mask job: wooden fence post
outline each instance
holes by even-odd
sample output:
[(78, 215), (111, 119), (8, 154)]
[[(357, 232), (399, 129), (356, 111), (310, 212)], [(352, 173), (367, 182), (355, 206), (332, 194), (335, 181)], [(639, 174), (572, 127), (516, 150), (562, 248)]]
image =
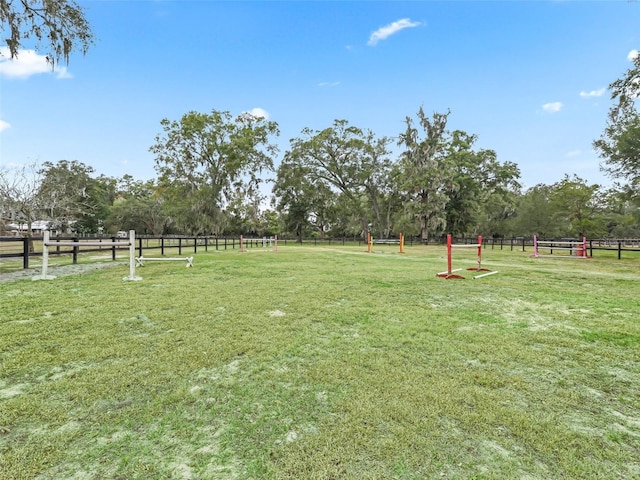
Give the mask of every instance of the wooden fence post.
[(28, 270), (29, 266), (29, 238), (27, 237), (23, 237), (23, 268)]
[[(79, 248), (76, 244), (73, 248), (72, 257), (74, 266), (76, 263), (77, 265), (78, 256), (78, 252)], [(72, 240), (73, 242), (77, 242), (79, 241), (78, 237), (73, 237)]]

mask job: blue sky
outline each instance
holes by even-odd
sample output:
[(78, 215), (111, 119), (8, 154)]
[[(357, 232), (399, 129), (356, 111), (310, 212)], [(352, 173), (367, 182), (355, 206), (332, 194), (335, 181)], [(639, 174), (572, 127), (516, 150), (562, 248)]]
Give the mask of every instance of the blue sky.
[(591, 183), (611, 183), (599, 170), (600, 161), (591, 145), (604, 128), (611, 101), (606, 87), (631, 66), (629, 57), (640, 48), (640, 1), (410, 1), (288, 1), (81, 1), (98, 40), (86, 56), (73, 54), (69, 65), (50, 72), (34, 52), (23, 51), (16, 62), (0, 56), (0, 166), (74, 159), (93, 167), (98, 174), (147, 180), (156, 176), (153, 156), (148, 150), (161, 130), (161, 119), (177, 120), (187, 111), (210, 112), (213, 108), (237, 114), (258, 109), (280, 125), (280, 157), (303, 128), (323, 129), (339, 118), (380, 135), (395, 137), (403, 130), (405, 116), (414, 116), (421, 105), (427, 113), (451, 110), (448, 127), (479, 135), (477, 147), (496, 150), (499, 160), (518, 163), (524, 186), (557, 182), (566, 174), (576, 174)]

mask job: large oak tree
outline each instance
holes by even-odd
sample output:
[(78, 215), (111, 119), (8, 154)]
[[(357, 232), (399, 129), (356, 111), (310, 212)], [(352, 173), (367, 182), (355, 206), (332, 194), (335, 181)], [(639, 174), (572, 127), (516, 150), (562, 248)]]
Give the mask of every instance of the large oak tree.
[(277, 123), (245, 113), (234, 118), (229, 112), (213, 110), (209, 113), (188, 112), (176, 121), (165, 119), (161, 121), (163, 133), (158, 135), (150, 151), (154, 153), (160, 193), (168, 202), (173, 210), (169, 212), (182, 232), (194, 234), (221, 234), (225, 224), (225, 212), (240, 190), (249, 198), (254, 198), (263, 180), (262, 173), (273, 170), (273, 158), (278, 148), (271, 142), (271, 138), (279, 134)]
[(332, 126), (320, 131), (316, 131), (306, 128), (302, 132), (302, 137), (291, 140), (291, 149), (285, 153), (284, 165), (296, 164), (304, 170), (313, 183), (331, 188), (341, 193), (359, 217), (363, 234), (369, 232), (370, 226), (377, 227), (383, 236), (389, 231), (383, 227), (384, 209), (383, 196), (387, 188), (385, 184), (391, 167), (387, 148), (389, 141), (386, 137), (376, 138), (373, 133), (351, 125), (345, 120), (335, 120)]
[(419, 223), (421, 240), (427, 240), (430, 236), (442, 234), (446, 227), (446, 206), (449, 201), (455, 174), (446, 151), (449, 140), (446, 128), (449, 113), (435, 113), (429, 119), (421, 106), (417, 114), (419, 129), (411, 117), (406, 117), (406, 131), (400, 135), (398, 143), (405, 148), (400, 158), (401, 176), (401, 188), (405, 195), (405, 209)]

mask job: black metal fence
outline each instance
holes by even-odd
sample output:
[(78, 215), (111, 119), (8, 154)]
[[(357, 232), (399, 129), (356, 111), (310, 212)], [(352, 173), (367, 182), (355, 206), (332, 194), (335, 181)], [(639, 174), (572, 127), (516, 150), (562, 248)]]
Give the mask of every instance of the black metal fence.
[[(188, 252), (198, 253), (198, 251), (240, 249), (241, 241), (239, 237), (187, 236), (170, 236), (166, 237), (144, 236), (137, 236), (135, 240), (138, 255), (143, 257), (143, 252), (156, 251), (163, 255), (168, 251), (181, 255)], [(118, 252), (128, 251), (128, 238), (110, 237), (81, 237), (57, 236), (51, 238), (50, 242), (79, 242), (84, 241), (112, 243), (122, 241), (122, 246), (107, 245), (102, 246), (49, 246), (49, 255), (72, 255), (74, 265), (80, 253), (109, 253), (114, 261)], [(22, 268), (28, 269), (31, 258), (42, 256), (42, 237), (0, 237), (0, 258), (22, 258)], [(629, 252), (640, 252), (640, 239), (593, 239), (588, 241), (588, 255), (593, 257), (596, 251), (615, 251), (619, 260)], [(358, 237), (324, 238), (307, 238), (301, 239), (289, 237), (278, 238), (279, 245), (312, 245), (317, 246), (328, 245), (366, 245), (365, 239)], [(534, 247), (533, 238), (515, 237), (511, 238), (483, 238), (483, 249), (517, 250), (524, 252)], [(251, 248), (274, 247), (274, 237), (252, 237), (243, 239), (243, 248)], [(446, 245), (446, 237), (438, 238), (425, 241), (415, 237), (405, 237), (405, 246), (428, 245)], [(452, 240), (458, 244), (463, 243), (473, 244), (477, 243), (477, 237), (459, 237)], [(399, 244), (399, 239), (374, 239), (374, 244)], [(569, 239), (554, 239), (565, 242)]]

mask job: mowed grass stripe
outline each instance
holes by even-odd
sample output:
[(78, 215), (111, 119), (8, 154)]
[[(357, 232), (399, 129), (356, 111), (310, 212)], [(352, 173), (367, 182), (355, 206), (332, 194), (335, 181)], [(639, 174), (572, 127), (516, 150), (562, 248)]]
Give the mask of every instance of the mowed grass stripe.
[[(362, 247), (317, 248), (281, 246), (278, 253), (259, 250), (198, 253), (191, 269), (169, 262), (140, 267), (141, 282), (122, 282), (125, 266), (43, 282), (22, 281), (0, 285), (0, 478), (628, 478), (640, 475), (640, 282), (636, 261), (531, 259), (526, 253), (494, 250), (483, 251), (483, 265), (501, 272), (485, 279), (453, 281), (434, 276), (446, 268), (446, 253), (442, 247), (411, 247), (401, 256), (395, 247), (377, 246), (367, 255)], [(474, 267), (475, 251), (455, 251), (454, 267)]]

